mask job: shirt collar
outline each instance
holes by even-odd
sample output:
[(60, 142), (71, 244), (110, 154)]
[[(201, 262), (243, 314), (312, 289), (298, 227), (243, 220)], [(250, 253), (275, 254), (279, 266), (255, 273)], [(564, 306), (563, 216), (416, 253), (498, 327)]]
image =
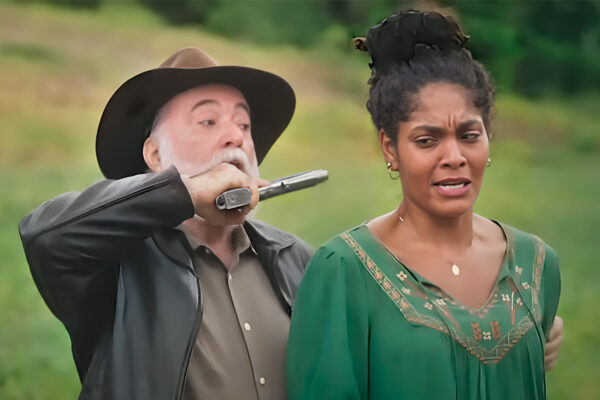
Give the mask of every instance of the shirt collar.
[[(244, 228), (240, 225), (236, 225), (232, 233), (232, 239), (233, 241), (235, 258), (238, 258), (240, 254), (249, 249), (255, 254), (257, 254), (251, 243), (249, 238)], [(196, 250), (200, 247), (208, 248), (208, 246), (197, 238), (182, 224), (181, 224), (175, 228), (183, 232), (192, 250)]]

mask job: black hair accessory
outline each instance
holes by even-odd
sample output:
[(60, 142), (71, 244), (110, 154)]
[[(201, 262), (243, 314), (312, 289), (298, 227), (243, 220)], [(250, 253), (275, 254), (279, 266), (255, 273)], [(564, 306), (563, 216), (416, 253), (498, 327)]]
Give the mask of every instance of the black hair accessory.
[(366, 38), (354, 38), (352, 42), (356, 49), (369, 52), (372, 59), (370, 67), (382, 71), (388, 70), (391, 65), (409, 61), (415, 55), (415, 46), (419, 44), (438, 48), (443, 54), (463, 48), (469, 38), (462, 31), (460, 27), (452, 17), (448, 17), (436, 12), (423, 12), (410, 10), (391, 15), (380, 23), (370, 28)]

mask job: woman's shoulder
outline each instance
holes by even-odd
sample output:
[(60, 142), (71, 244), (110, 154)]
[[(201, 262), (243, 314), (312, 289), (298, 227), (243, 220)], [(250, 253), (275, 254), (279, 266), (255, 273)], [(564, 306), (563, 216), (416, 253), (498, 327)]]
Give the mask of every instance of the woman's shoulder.
[(322, 246), (318, 248), (313, 257), (307, 265), (300, 284), (298, 294), (300, 298), (306, 297), (305, 292), (310, 292), (312, 296), (317, 292), (323, 291), (331, 293), (345, 293), (349, 287), (351, 291), (356, 293), (363, 290), (366, 280), (365, 272), (360, 260), (347, 240), (354, 235), (361, 228), (359, 226), (337, 235), (326, 241)]
[(509, 243), (515, 254), (531, 254), (537, 263), (545, 264), (551, 267), (558, 267), (558, 257), (556, 251), (541, 238), (537, 235), (529, 232), (524, 231), (508, 224), (497, 222), (501, 227)]
[(328, 270), (331, 272), (343, 270), (345, 272), (357, 269), (360, 264), (360, 260), (356, 253), (364, 252), (362, 245), (364, 240), (363, 236), (367, 233), (363, 231), (367, 228), (362, 224), (334, 236), (329, 239), (322, 245), (317, 250), (307, 266), (307, 271), (316, 268), (322, 271)]
[(356, 235), (366, 227), (363, 223), (334, 236), (329, 239), (317, 249), (313, 258), (317, 258), (337, 259), (342, 258), (349, 259), (354, 258), (354, 252), (352, 244), (357, 242)]
[(507, 237), (508, 240), (512, 240), (512, 244), (519, 245), (526, 245), (539, 244), (549, 248), (551, 248), (543, 239), (536, 234), (525, 231), (503, 222), (498, 221), (494, 221), (500, 226)]

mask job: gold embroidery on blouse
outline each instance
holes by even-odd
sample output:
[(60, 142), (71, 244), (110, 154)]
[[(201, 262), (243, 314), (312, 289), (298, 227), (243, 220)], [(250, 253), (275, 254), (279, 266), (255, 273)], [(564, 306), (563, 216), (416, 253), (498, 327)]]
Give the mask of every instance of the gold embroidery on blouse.
[[(522, 298), (531, 305), (533, 317), (539, 322), (542, 316), (538, 297), (541, 289), (541, 279), (545, 256), (543, 244), (540, 239), (536, 237), (536, 250), (533, 261), (531, 283), (519, 282), (525, 269), (515, 264), (516, 282), (511, 278), (507, 279), (510, 289), (509, 293), (504, 292), (499, 296), (508, 309), (512, 327), (503, 337), (499, 321), (490, 321), (490, 331), (483, 331), (477, 322), (470, 323), (472, 334), (467, 335), (454, 317), (447, 303), (465, 309), (442, 293), (439, 299), (430, 300), (424, 292), (408, 278), (408, 274), (401, 270), (392, 281), (386, 275), (352, 236), (347, 232), (340, 236), (352, 250), (383, 291), (394, 303), (409, 322), (426, 326), (449, 335), (471, 354), (485, 364), (499, 362), (522, 337), (535, 325), (528, 312), (516, 323), (516, 312), (524, 305)], [(493, 304), (483, 307), (478, 314), (481, 319), (498, 300), (498, 287), (492, 297)], [(424, 309), (432, 311), (434, 307), (449, 323), (444, 322), (436, 315), (430, 315), (417, 310), (416, 305)], [(482, 343), (493, 341), (497, 343), (491, 348), (484, 347)], [(510, 251), (510, 257), (514, 259), (514, 247)]]

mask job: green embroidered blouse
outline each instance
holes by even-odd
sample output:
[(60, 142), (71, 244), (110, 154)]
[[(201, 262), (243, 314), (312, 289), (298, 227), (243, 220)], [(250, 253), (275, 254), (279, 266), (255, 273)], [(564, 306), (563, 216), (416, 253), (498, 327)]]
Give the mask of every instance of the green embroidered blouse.
[(497, 399), (526, 400), (545, 399), (544, 346), (557, 309), (560, 290), (558, 262), (555, 252), (538, 238), (501, 224), (508, 242), (506, 254), (494, 289), (485, 305), (478, 309), (467, 307), (454, 300), (435, 285), (404, 266), (373, 236), (364, 224), (332, 239), (319, 249), (308, 266), (298, 292), (292, 316), (287, 355), (287, 384), (289, 400), (414, 399)]

